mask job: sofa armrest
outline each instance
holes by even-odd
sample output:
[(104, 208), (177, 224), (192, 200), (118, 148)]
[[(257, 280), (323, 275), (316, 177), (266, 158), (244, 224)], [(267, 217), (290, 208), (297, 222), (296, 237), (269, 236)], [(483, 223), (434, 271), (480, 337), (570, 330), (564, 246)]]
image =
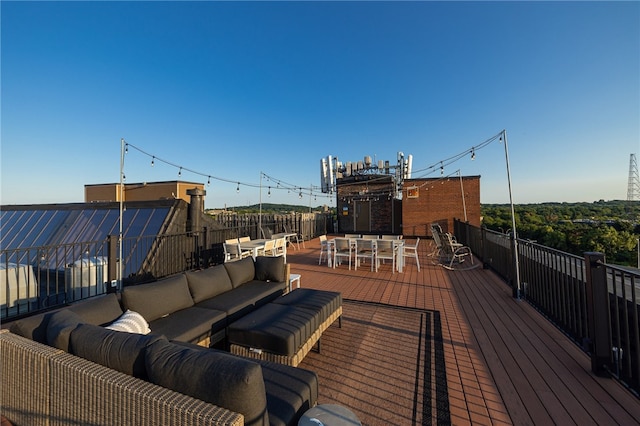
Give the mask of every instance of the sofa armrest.
[(5, 391), (0, 393), (0, 404), (5, 416), (18, 424), (43, 425), (55, 418), (59, 423), (100, 425), (127, 424), (161, 424), (241, 426), (245, 423), (242, 415), (127, 375), (3, 330), (0, 333), (0, 370)]

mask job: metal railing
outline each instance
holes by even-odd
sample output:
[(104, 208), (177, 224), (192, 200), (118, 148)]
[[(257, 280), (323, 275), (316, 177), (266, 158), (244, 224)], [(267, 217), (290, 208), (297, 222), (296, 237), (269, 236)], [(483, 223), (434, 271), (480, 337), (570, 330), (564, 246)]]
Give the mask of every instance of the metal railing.
[[(262, 238), (258, 220), (244, 218), (236, 219), (220, 229), (205, 228), (197, 232), (129, 237), (122, 240), (122, 283), (118, 283), (118, 236), (110, 236), (106, 240), (48, 246), (0, 250), (0, 320), (7, 321), (111, 291), (116, 291), (122, 286), (148, 282), (185, 271), (223, 263), (224, 259), (223, 243), (226, 239), (249, 235), (253, 239)], [(275, 217), (263, 217), (261, 223), (264, 229), (268, 228), (274, 233), (284, 232), (285, 227), (308, 239), (330, 231), (332, 224), (329, 215), (298, 215)]]
[[(639, 321), (640, 301), (640, 271), (607, 264), (603, 261), (595, 262), (587, 261), (593, 253), (586, 253), (583, 258), (526, 240), (517, 239), (520, 280), (515, 279), (515, 263), (512, 236), (476, 227), (456, 219), (454, 226), (457, 240), (470, 247), (486, 268), (492, 269), (512, 287), (514, 295), (518, 295), (536, 308), (592, 357), (592, 368), (598, 375), (604, 370), (627, 386), (638, 396), (640, 392), (640, 325)], [(521, 286), (520, 292), (514, 290), (518, 280)], [(596, 273), (597, 268), (602, 268), (602, 272)]]

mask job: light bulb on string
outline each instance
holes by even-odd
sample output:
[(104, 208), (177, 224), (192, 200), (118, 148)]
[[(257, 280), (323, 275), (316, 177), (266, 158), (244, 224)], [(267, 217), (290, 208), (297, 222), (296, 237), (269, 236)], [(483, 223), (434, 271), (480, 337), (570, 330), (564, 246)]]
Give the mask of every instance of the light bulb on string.
[(178, 177), (181, 177), (182, 171), (182, 167), (179, 168)]
[(475, 160), (476, 155), (475, 154), (475, 148), (472, 148), (471, 155), (471, 160)]
[(128, 152), (128, 144), (125, 144), (125, 154), (129, 153)]
[(238, 182), (236, 190), (237, 193), (239, 193), (240, 187), (240, 183)]
[(271, 195), (271, 190), (269, 185), (268, 190), (268, 197), (272, 196)]
[(211, 178), (209, 175), (208, 178), (207, 185), (210, 186), (211, 182)]
[(155, 157), (156, 156), (152, 157), (151, 163), (151, 167), (154, 167), (155, 161), (154, 163)]

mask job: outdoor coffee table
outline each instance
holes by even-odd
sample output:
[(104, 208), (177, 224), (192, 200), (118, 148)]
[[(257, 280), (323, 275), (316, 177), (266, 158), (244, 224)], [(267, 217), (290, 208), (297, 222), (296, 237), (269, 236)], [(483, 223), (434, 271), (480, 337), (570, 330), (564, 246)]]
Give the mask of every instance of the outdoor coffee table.
[(318, 343), (318, 352), (320, 348), (319, 341), (323, 331), (342, 315), (342, 299), (340, 293), (308, 289), (296, 289), (277, 299), (273, 302), (267, 304), (234, 322), (227, 329), (227, 336), (230, 352), (242, 356), (275, 362), (288, 365), (297, 366), (311, 349)]

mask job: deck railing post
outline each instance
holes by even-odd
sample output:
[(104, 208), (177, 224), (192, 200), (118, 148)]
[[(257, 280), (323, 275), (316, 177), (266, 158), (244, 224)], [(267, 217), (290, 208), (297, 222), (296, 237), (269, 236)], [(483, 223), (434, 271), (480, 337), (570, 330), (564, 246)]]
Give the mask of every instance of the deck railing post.
[(489, 263), (487, 259), (487, 255), (486, 250), (487, 246), (486, 241), (486, 232), (487, 228), (484, 224), (481, 228), (481, 259), (483, 263), (483, 269), (488, 269), (489, 267)]
[(591, 355), (591, 364), (592, 372), (599, 376), (609, 376), (606, 367), (610, 364), (611, 354), (611, 343), (609, 309), (608, 307), (609, 299), (605, 266), (605, 258), (604, 254), (596, 252), (586, 252), (585, 257), (586, 279), (587, 319), (589, 336), (587, 339), (585, 348)]
[(117, 282), (118, 278), (118, 235), (108, 235), (108, 267), (107, 276), (108, 282), (106, 290), (107, 293), (112, 293), (118, 291), (118, 286)]

